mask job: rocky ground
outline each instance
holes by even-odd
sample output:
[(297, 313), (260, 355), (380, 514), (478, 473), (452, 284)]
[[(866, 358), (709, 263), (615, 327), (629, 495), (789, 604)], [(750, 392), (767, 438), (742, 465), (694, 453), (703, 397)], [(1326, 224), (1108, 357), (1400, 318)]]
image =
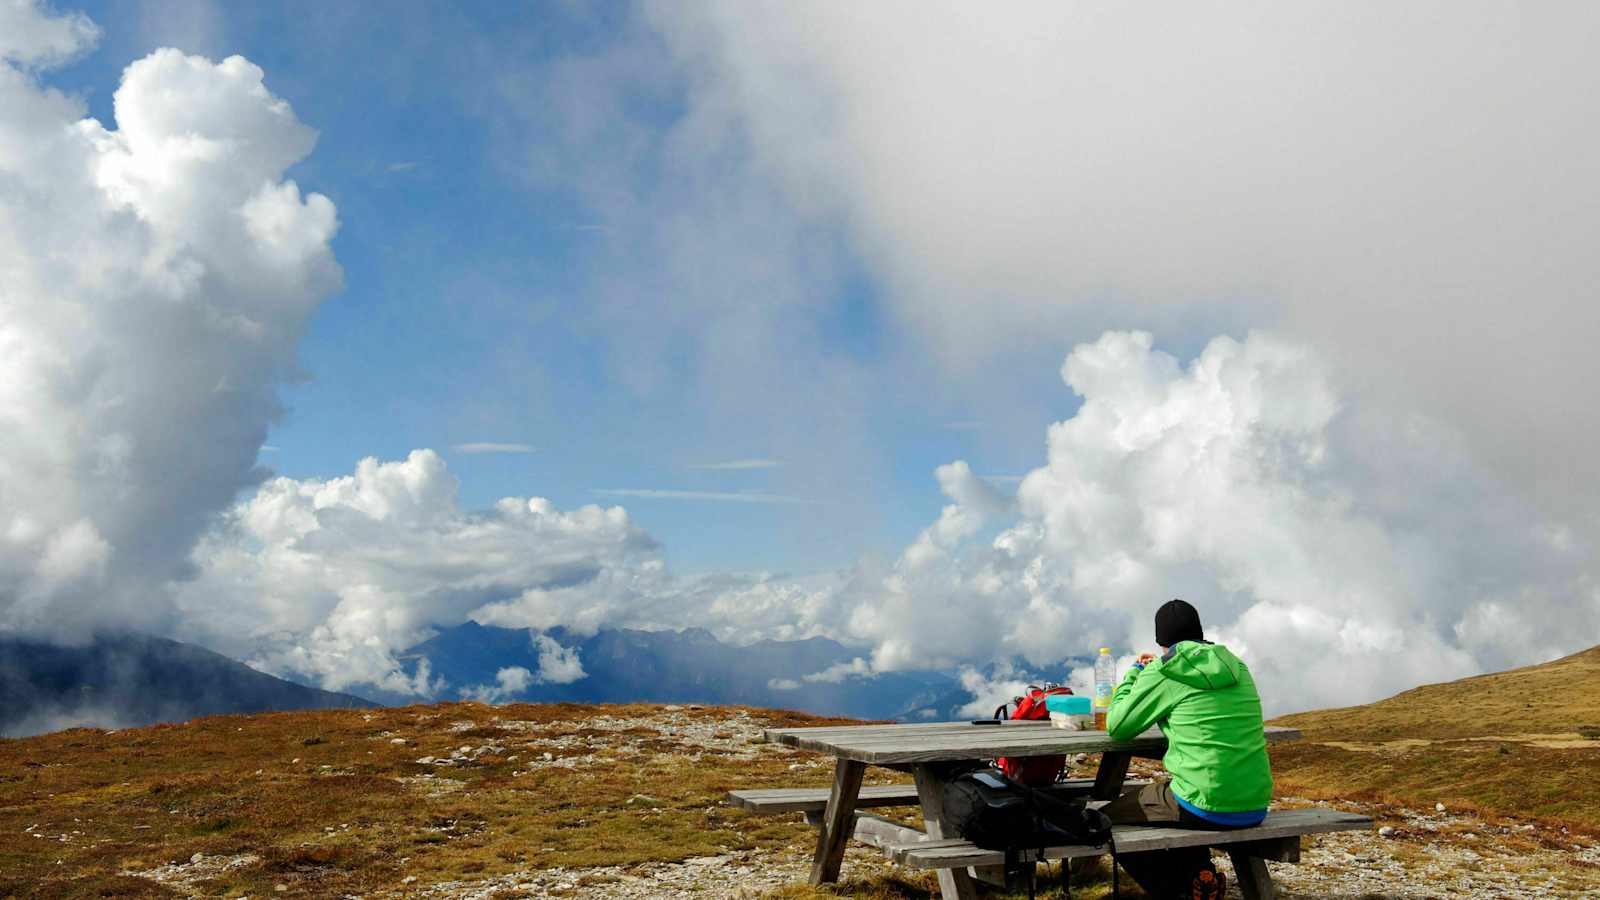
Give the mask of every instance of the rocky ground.
[[(1591, 898), (1600, 896), (1600, 841), (1540, 826), (1433, 810), (1392, 809), (1358, 804), (1337, 804), (1340, 808), (1368, 813), (1386, 823), (1379, 832), (1342, 833), (1307, 839), (1300, 864), (1269, 864), (1283, 900), (1386, 900), (1394, 898), (1466, 898), (1470, 900), (1537, 900), (1544, 898)], [(678, 864), (532, 871), (477, 881), (433, 885), (427, 896), (482, 900), (521, 895), (584, 898), (690, 897), (711, 900), (764, 897), (789, 891), (806, 879), (810, 864), (808, 848), (794, 847), (772, 851), (734, 853), (690, 859)], [(878, 893), (904, 875), (873, 849), (855, 845), (846, 857), (844, 893)], [(1230, 878), (1229, 898), (1241, 897), (1228, 859), (1219, 855), (1218, 864)], [(911, 878), (902, 886), (908, 896), (920, 896), (928, 880)], [(1290, 797), (1285, 803), (1311, 805)]]
[[(758, 710), (634, 706), (601, 708), (453, 704), (435, 707), (218, 718), (192, 724), (123, 732), (87, 732), (1, 743), (0, 780), (0, 896), (412, 897), (505, 899), (517, 897), (927, 898), (933, 878), (890, 866), (879, 851), (851, 848), (839, 887), (823, 894), (805, 886), (813, 833), (796, 816), (756, 817), (720, 805), (728, 787), (826, 785), (832, 760), (758, 741), (762, 727), (809, 724), (802, 716)], [(1374, 816), (1375, 830), (1307, 839), (1302, 863), (1271, 865), (1285, 898), (1527, 898), (1600, 896), (1600, 839), (1549, 820), (1522, 820), (1441, 805), (1336, 801), (1317, 801)], [(1074, 759), (1076, 773), (1089, 774), (1094, 758)], [(1104, 890), (1092, 884), (1076, 895), (1092, 900)], [(1310, 805), (1311, 800), (1282, 796), (1282, 806)]]

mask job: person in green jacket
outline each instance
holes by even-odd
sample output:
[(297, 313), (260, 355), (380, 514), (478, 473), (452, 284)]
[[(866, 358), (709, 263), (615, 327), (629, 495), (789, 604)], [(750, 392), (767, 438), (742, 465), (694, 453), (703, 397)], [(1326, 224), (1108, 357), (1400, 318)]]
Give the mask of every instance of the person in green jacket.
[[(1155, 615), (1156, 640), (1165, 653), (1141, 655), (1114, 692), (1106, 724), (1111, 738), (1126, 741), (1157, 725), (1169, 742), (1163, 762), (1172, 777), (1126, 793), (1102, 809), (1116, 823), (1159, 823), (1170, 826), (1210, 829), (1244, 828), (1262, 823), (1273, 793), (1261, 704), (1253, 678), (1244, 663), (1227, 648), (1205, 640), (1199, 614), (1192, 605), (1176, 599), (1162, 606)], [(1149, 894), (1206, 900), (1222, 896), (1224, 885), (1205, 848), (1124, 855), (1124, 866)]]

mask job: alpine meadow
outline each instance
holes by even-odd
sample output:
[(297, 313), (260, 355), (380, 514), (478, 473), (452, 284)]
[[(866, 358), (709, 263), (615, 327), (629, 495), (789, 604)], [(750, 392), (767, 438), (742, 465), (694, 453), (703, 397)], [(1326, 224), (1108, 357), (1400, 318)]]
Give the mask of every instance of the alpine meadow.
[(0, 897), (871, 898), (1574, 898), (1600, 895), (1600, 418), (1599, 117), (1600, 7), (1581, 2), (1199, 3), (607, 0), (591, 3), (0, 0)]

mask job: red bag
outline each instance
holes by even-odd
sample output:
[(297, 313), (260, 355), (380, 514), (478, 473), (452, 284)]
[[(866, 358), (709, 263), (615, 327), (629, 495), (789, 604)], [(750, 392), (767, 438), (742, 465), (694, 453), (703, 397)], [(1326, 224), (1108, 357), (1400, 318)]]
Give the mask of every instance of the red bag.
[[(1033, 787), (1046, 787), (1055, 782), (1065, 769), (1065, 757), (1060, 755), (1030, 757), (1000, 758), (995, 762), (1006, 776), (1020, 783)], [(1070, 688), (1062, 686), (1048, 686), (1044, 688), (1030, 686), (1025, 696), (1016, 698), (1015, 707), (1009, 718), (1013, 720), (1048, 720), (1049, 714), (1046, 705), (1046, 697), (1053, 695), (1069, 695), (1073, 693)], [(1006, 707), (1003, 703), (997, 710), (995, 718), (1003, 718)]]

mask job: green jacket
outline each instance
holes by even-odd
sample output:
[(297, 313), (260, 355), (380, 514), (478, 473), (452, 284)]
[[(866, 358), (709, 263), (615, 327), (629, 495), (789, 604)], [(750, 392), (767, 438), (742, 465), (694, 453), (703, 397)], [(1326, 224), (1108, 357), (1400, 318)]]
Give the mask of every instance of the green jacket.
[(1171, 789), (1186, 802), (1207, 812), (1243, 812), (1267, 809), (1273, 791), (1260, 700), (1250, 671), (1231, 651), (1220, 645), (1187, 641), (1178, 643), (1164, 660), (1152, 661), (1142, 670), (1132, 667), (1114, 693), (1108, 716), (1108, 732), (1114, 740), (1129, 740), (1157, 724), (1166, 735), (1169, 747), (1163, 761), (1172, 776)]

